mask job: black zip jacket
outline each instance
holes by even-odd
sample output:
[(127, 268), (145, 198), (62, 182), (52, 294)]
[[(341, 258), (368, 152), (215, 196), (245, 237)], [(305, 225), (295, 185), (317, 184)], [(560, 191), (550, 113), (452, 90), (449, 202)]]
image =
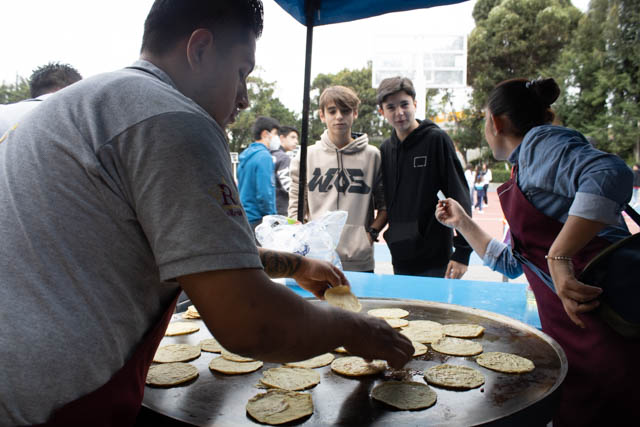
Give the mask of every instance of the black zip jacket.
[[(425, 119), (402, 143), (398, 140), (396, 132), (381, 145), (383, 182), (389, 223), (389, 228), (384, 235), (392, 256), (393, 266), (417, 272), (430, 268), (446, 266), (450, 259), (468, 265), (469, 259), (472, 249), (460, 233), (454, 237), (451, 229), (440, 224), (435, 217), (435, 209), (438, 199), (437, 194), (440, 189), (445, 195), (458, 201), (467, 213), (471, 214), (471, 203), (469, 191), (463, 170), (449, 136), (431, 121)], [(452, 256), (452, 245), (456, 250)]]

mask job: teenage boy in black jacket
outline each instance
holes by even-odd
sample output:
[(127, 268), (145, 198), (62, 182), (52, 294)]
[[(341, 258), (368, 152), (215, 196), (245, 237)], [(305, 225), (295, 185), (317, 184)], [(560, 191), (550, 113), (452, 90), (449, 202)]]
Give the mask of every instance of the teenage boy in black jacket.
[[(453, 236), (452, 230), (440, 224), (434, 216), (439, 191), (459, 202), (470, 216), (471, 203), (463, 169), (457, 157), (452, 141), (445, 132), (429, 120), (419, 121), (415, 119), (416, 103), (415, 90), (410, 79), (399, 77), (382, 80), (377, 91), (378, 110), (394, 128), (391, 137), (383, 142), (381, 147), (383, 182), (388, 215), (389, 228), (383, 236), (390, 249), (395, 274), (453, 278), (461, 278), (466, 271), (472, 249), (461, 235)], [(452, 254), (452, 246), (456, 249)]]

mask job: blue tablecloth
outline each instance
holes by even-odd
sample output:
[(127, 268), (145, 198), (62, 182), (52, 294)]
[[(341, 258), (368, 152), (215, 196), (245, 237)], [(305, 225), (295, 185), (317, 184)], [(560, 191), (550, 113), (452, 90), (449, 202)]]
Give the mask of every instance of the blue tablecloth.
[[(415, 299), (454, 304), (485, 310), (505, 315), (528, 324), (537, 328), (541, 327), (536, 304), (532, 292), (528, 289), (528, 285), (519, 283), (471, 281), (396, 275), (387, 275), (351, 272), (346, 272), (354, 294), (359, 297)], [(313, 296), (298, 286), (294, 281), (287, 280), (286, 284), (298, 294), (307, 297)]]

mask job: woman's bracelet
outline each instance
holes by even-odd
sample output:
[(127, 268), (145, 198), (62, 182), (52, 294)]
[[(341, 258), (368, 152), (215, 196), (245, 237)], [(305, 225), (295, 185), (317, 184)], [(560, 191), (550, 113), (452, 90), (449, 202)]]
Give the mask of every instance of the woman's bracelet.
[(560, 261), (564, 261), (571, 262), (572, 260), (572, 258), (567, 256), (553, 256), (545, 255), (545, 259), (550, 260)]

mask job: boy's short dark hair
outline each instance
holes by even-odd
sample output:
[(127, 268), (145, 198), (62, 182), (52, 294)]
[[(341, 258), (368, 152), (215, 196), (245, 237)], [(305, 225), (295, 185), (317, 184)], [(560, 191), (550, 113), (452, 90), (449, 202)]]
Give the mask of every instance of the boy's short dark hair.
[(52, 62), (35, 69), (31, 75), (29, 80), (30, 88), (30, 97), (36, 98), (44, 94), (51, 93), (70, 85), (82, 79), (82, 77), (76, 69), (67, 64), (61, 64), (57, 62)]
[(415, 100), (416, 92), (412, 82), (409, 78), (398, 76), (395, 77), (387, 78), (381, 81), (378, 87), (377, 92), (376, 100), (380, 108), (387, 97), (402, 91), (404, 92)]
[(261, 135), (264, 130), (270, 132), (274, 129), (278, 129), (280, 132), (280, 127), (279, 122), (275, 119), (268, 117), (258, 117), (254, 123), (252, 127), (252, 133), (253, 137), (256, 141), (261, 139)]
[(299, 138), (300, 135), (297, 129), (289, 126), (281, 126), (279, 129), (279, 135), (282, 136), (288, 136), (290, 133), (295, 132)]
[(322, 112), (330, 102), (334, 102), (337, 107), (341, 110), (347, 110), (356, 111), (360, 103), (360, 100), (355, 92), (350, 88), (344, 86), (336, 85), (337, 86), (332, 86), (325, 89), (320, 96), (319, 101), (319, 108)]
[(181, 38), (189, 36), (192, 32), (199, 28), (212, 29), (230, 24), (254, 33), (257, 39), (261, 36), (263, 25), (263, 6), (261, 0), (155, 0), (145, 21), (141, 51), (157, 54), (165, 53), (175, 45)]

